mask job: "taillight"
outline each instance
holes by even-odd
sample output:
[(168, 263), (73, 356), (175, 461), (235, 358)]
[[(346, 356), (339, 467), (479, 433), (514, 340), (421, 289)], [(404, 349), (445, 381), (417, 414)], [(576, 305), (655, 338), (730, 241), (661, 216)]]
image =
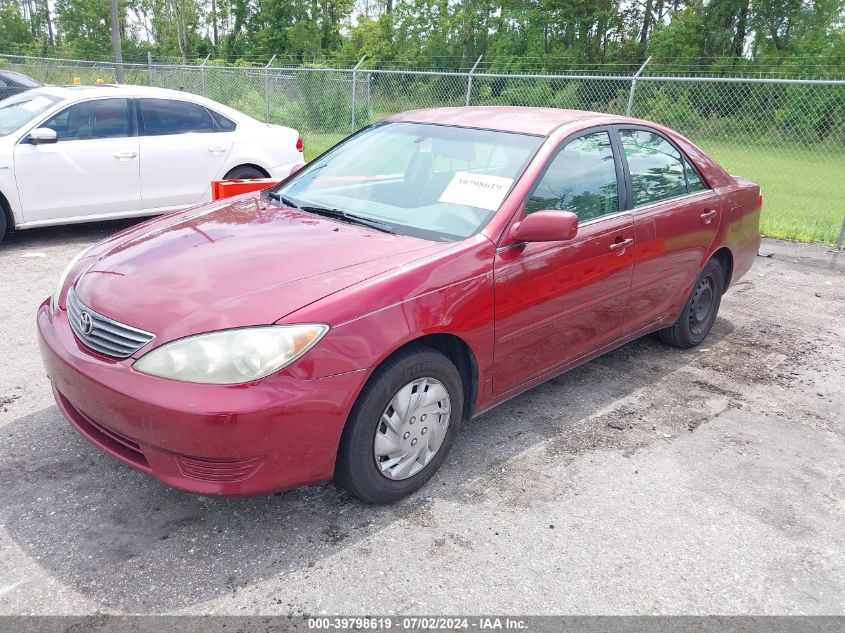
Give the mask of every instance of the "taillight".
[(301, 136), (299, 136), (296, 143), (296, 147), (297, 151), (302, 152), (303, 152), (303, 141)]
[(762, 208), (763, 202), (763, 197), (761, 192), (758, 197), (758, 207)]

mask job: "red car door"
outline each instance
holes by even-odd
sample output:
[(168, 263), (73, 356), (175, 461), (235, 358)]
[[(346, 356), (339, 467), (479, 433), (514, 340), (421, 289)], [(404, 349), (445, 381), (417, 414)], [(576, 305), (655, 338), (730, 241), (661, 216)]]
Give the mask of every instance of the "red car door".
[(630, 191), (628, 198), (633, 209), (634, 229), (637, 245), (628, 311), (629, 315), (625, 328), (629, 332), (645, 329), (680, 308), (698, 274), (704, 257), (715, 239), (721, 216), (721, 200), (715, 192), (708, 188), (687, 157), (663, 136), (646, 128), (621, 128), (618, 133), (625, 158), (624, 165)]
[(618, 147), (613, 143), (609, 129), (593, 129), (565, 141), (550, 160), (525, 202), (524, 213), (555, 209), (572, 211), (579, 216), (579, 229), (575, 238), (569, 241), (537, 243), (514, 243), (505, 238), (497, 252), (494, 270), (495, 306), (495, 342), (494, 394), (501, 394), (546, 372), (562, 366), (621, 336), (633, 266), (634, 234), (631, 213), (625, 211), (623, 177)]

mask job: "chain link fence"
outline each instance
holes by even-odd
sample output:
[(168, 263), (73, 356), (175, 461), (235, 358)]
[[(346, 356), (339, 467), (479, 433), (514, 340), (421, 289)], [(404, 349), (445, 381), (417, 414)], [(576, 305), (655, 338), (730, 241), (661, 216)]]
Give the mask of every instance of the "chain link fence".
[[(660, 76), (643, 67), (637, 75), (541, 75), (368, 68), (284, 67), (269, 64), (263, 67), (222, 66), (214, 62), (197, 65), (159, 64), (150, 59), (147, 64), (124, 64), (125, 82), (182, 90), (203, 95), (264, 121), (291, 126), (302, 132), (308, 158), (317, 155), (356, 129), (394, 113), (417, 108), (472, 105), (513, 105), (580, 109), (635, 116), (670, 126), (695, 141), (732, 173), (752, 178), (762, 185), (764, 196), (763, 231), (771, 236), (832, 243), (838, 235), (845, 211), (845, 80), (805, 80), (716, 77)], [(20, 71), (47, 84), (115, 82), (114, 63), (0, 55), (0, 67)]]

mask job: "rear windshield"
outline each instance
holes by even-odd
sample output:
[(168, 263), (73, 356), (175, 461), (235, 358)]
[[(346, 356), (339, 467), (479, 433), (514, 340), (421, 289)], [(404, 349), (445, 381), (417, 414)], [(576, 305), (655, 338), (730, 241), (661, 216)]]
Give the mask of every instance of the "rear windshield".
[(23, 74), (13, 71), (6, 71), (0, 76), (4, 76), (13, 81), (21, 86), (31, 88), (39, 87), (42, 85), (35, 80)]
[(9, 97), (0, 102), (0, 136), (10, 135), (62, 100), (62, 98), (30, 91)]

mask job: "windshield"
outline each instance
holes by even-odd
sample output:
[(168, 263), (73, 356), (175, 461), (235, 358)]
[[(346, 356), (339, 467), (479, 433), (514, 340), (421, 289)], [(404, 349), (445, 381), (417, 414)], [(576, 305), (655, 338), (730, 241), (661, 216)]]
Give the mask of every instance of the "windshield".
[(480, 230), (499, 207), (543, 140), (539, 137), (510, 133), (439, 125), (399, 122), (374, 126), (349, 139), (296, 174), (294, 178), (275, 191), (287, 203), (306, 209), (337, 210), (387, 226), (395, 232), (438, 241), (452, 241), (466, 238)]
[(5, 136), (14, 132), (60, 101), (61, 98), (30, 91), (6, 98), (0, 102), (0, 136)]

